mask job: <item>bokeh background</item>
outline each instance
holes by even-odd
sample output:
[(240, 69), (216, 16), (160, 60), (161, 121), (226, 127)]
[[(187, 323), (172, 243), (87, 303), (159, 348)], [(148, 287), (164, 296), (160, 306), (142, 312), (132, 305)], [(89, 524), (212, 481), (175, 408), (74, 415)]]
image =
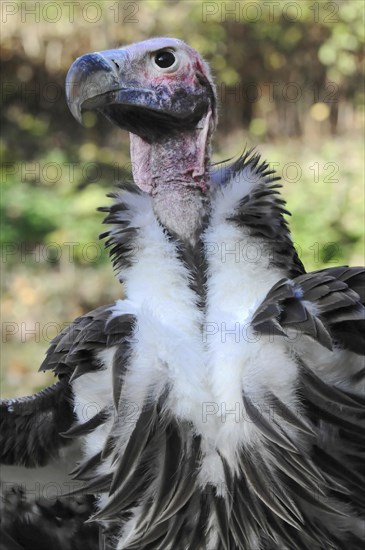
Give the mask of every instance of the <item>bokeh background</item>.
[(112, 301), (122, 295), (122, 287), (115, 281), (109, 260), (98, 237), (103, 216), (95, 208), (108, 203), (105, 194), (112, 190), (115, 181), (130, 178), (128, 135), (90, 113), (85, 116), (85, 128), (78, 125), (69, 112), (65, 102), (64, 83), (66, 72), (74, 59), (87, 52), (112, 48), (158, 35), (174, 36), (183, 39), (201, 52), (210, 63), (216, 78), (220, 103), (220, 124), (214, 143), (214, 161), (238, 155), (245, 146), (256, 146), (282, 177), (283, 191), (293, 215), (290, 223), (299, 254), (308, 270), (343, 264), (362, 264), (364, 260), (363, 236), (364, 202), (364, 2), (360, 0), (322, 1), (284, 1), (258, 0), (242, 2), (156, 1), (13, 1), (3, 0), (1, 4), (2, 127), (1, 148), (2, 174), (1, 190), (2, 246), (2, 396), (20, 396), (39, 389), (52, 381), (52, 375), (36, 374), (50, 340), (72, 319), (90, 309)]

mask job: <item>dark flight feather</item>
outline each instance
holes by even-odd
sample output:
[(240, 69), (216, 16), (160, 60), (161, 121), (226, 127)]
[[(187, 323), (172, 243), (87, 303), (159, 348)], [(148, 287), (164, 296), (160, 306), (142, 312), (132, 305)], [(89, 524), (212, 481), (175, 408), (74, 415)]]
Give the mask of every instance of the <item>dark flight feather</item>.
[(108, 408), (104, 408), (93, 416), (90, 419), (83, 423), (76, 424), (72, 426), (66, 431), (61, 433), (62, 437), (69, 438), (84, 436), (92, 432), (93, 430), (106, 422), (110, 416), (110, 411)]
[(286, 450), (290, 452), (299, 452), (295, 445), (291, 442), (277, 423), (271, 418), (271, 422), (267, 420), (260, 409), (256, 408), (252, 401), (251, 401), (247, 395), (243, 394), (243, 401), (247, 414), (251, 420), (259, 430), (267, 439)]
[(70, 388), (66, 380), (61, 379), (55, 384), (29, 397), (0, 401), (0, 453), (1, 463), (23, 465), (29, 467), (42, 466), (58, 456), (58, 452), (67, 442), (59, 435), (71, 426), (74, 420)]
[[(344, 339), (346, 348), (352, 348), (355, 353), (359, 353), (359, 347), (356, 335), (352, 346), (351, 324), (348, 325), (349, 329), (345, 330), (346, 323), (365, 320), (365, 308), (361, 302), (359, 294), (349, 286), (353, 280), (357, 280), (364, 272), (359, 268), (348, 268), (340, 274), (347, 279), (347, 283), (338, 281), (335, 277), (337, 271), (336, 267), (324, 270), (302, 275), (290, 280), (284, 278), (273, 287), (255, 313), (252, 320), (252, 326), (259, 332), (263, 334), (280, 334), (280, 330), (284, 335), (288, 329), (298, 330), (316, 340), (322, 345), (331, 350), (336, 342)], [(308, 303), (312, 303), (316, 311), (309, 307)], [(338, 329), (342, 329), (341, 336), (337, 338), (340, 333)], [(365, 354), (365, 346), (361, 352)], [(365, 333), (363, 339), (365, 345)]]

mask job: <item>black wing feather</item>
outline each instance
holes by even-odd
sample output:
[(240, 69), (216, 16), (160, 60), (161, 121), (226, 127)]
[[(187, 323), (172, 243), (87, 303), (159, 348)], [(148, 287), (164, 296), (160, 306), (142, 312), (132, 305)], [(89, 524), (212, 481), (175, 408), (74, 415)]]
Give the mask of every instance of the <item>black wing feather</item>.
[(111, 316), (113, 305), (98, 308), (78, 318), (58, 335), (51, 343), (45, 359), (40, 368), (41, 371), (52, 370), (59, 379), (57, 383), (31, 396), (9, 400), (0, 401), (0, 461), (4, 464), (32, 467), (45, 465), (57, 456), (59, 449), (69, 442), (61, 433), (69, 437), (84, 435), (106, 420), (108, 415), (103, 411), (84, 425), (73, 426), (75, 419), (72, 406), (72, 394), (70, 382), (84, 374), (105, 368), (98, 358), (98, 352), (118, 342), (121, 346), (125, 346), (126, 337), (130, 335), (133, 327), (133, 319), (128, 314), (113, 318), (109, 328), (109, 320)]
[(5, 400), (0, 403), (0, 457), (1, 463), (11, 465), (21, 465), (29, 467), (42, 466), (46, 464), (52, 459), (57, 457), (59, 449), (66, 444), (66, 440), (61, 437), (60, 433), (69, 429), (74, 419), (72, 408), (70, 387), (67, 380), (61, 379), (55, 384), (31, 396), (12, 400)]
[(316, 340), (321, 344), (331, 350), (336, 345), (358, 354), (365, 354), (365, 309), (363, 301), (365, 282), (365, 269), (357, 268), (332, 268), (301, 275), (293, 279), (282, 279), (271, 289), (253, 316), (252, 324), (255, 329), (263, 334), (286, 334), (287, 329), (294, 329)]

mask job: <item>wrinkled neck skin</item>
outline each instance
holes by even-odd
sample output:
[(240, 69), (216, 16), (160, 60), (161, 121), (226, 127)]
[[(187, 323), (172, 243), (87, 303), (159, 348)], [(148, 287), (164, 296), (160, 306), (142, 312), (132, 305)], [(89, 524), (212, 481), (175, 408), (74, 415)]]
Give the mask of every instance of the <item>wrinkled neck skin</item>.
[(199, 235), (205, 215), (209, 207), (207, 196), (209, 184), (210, 134), (210, 113), (200, 121), (195, 129), (168, 136), (163, 140), (150, 144), (134, 134), (130, 134), (132, 164), (134, 181), (139, 188), (152, 196), (155, 214), (163, 225), (181, 239), (194, 244)]

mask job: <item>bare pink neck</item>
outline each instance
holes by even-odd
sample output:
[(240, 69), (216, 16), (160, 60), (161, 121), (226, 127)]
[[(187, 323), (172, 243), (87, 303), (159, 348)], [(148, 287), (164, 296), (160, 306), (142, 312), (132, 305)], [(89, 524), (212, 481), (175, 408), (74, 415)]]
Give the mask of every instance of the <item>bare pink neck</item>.
[(134, 181), (139, 188), (152, 195), (154, 202), (154, 210), (163, 225), (184, 239), (191, 241), (195, 239), (198, 232), (207, 207), (206, 193), (209, 186), (209, 119), (190, 132), (183, 132), (152, 144), (148, 143), (134, 134), (130, 134), (131, 146), (131, 155)]

